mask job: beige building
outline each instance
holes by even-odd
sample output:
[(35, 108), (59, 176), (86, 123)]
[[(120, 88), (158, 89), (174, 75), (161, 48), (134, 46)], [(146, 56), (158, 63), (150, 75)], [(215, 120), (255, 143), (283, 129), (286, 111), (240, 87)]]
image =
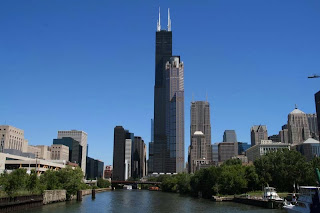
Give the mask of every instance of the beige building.
[(201, 132), (203, 131), (196, 131), (191, 137), (191, 144), (189, 148), (189, 172), (192, 173), (196, 172), (199, 168), (203, 168), (206, 165), (211, 165), (212, 163), (212, 150), (211, 145), (208, 145), (206, 141), (206, 136)]
[(290, 151), (290, 144), (280, 143), (282, 142), (276, 143), (271, 141), (273, 140), (262, 140), (260, 144), (255, 145), (251, 147), (246, 151), (246, 155), (248, 159), (249, 162), (252, 162), (257, 159), (269, 152), (277, 151), (279, 149), (289, 149)]
[(7, 125), (0, 125), (0, 152), (3, 152), (5, 148), (6, 149), (13, 149), (18, 150), (22, 152), (27, 152), (28, 148), (28, 142), (24, 137), (24, 130), (19, 129), (15, 127)]
[(51, 160), (63, 160), (68, 161), (69, 159), (69, 147), (64, 145), (58, 144), (53, 144), (51, 147)]
[(51, 158), (51, 154), (50, 147), (44, 145), (40, 145), (36, 146), (28, 145), (28, 153), (32, 153), (35, 154), (35, 158), (43, 159), (46, 160), (50, 160)]
[(281, 132), (280, 130), (279, 133), (280, 142), (285, 143), (289, 143), (289, 137), (287, 125), (283, 125), (282, 128)]
[(268, 140), (268, 134), (266, 125), (256, 125), (251, 127), (251, 146), (253, 146), (261, 143), (261, 140)]
[(70, 137), (79, 142), (82, 147), (82, 157), (81, 168), (85, 175), (86, 171), (86, 166), (87, 148), (87, 133), (83, 131), (73, 130), (69, 130), (71, 131), (58, 131), (58, 139), (62, 139), (64, 137)]
[(288, 116), (288, 127), (289, 143), (293, 144), (294, 145), (300, 144), (302, 143), (310, 137), (310, 132), (309, 125), (307, 117), (307, 115), (296, 107)]

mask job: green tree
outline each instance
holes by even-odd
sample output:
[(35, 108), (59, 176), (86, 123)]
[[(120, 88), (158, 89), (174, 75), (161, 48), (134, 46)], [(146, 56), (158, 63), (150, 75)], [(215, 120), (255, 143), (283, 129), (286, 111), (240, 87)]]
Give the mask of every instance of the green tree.
[(104, 178), (98, 178), (97, 182), (97, 186), (100, 188), (106, 188), (110, 187), (110, 182), (107, 180), (102, 179)]
[(9, 174), (4, 174), (2, 181), (3, 186), (4, 190), (9, 197), (14, 197), (19, 190), (25, 189), (27, 178), (27, 176), (26, 169), (22, 169), (20, 168), (13, 171)]
[(233, 165), (227, 166), (229, 165), (224, 165), (221, 167), (222, 169), (218, 180), (219, 184), (220, 192), (223, 194), (237, 194), (245, 192), (247, 189), (247, 185), (248, 183), (245, 176), (245, 167), (241, 165)]
[(58, 176), (58, 171), (48, 170), (47, 169), (40, 177), (40, 182), (44, 187), (44, 189), (49, 190), (62, 189), (62, 186), (59, 181)]
[(177, 188), (180, 194), (185, 194), (190, 193), (190, 175), (186, 173), (180, 173), (176, 175), (177, 183)]
[(31, 173), (27, 179), (26, 184), (26, 188), (29, 192), (34, 193), (41, 191), (40, 186), (40, 181), (34, 169), (33, 171), (32, 169)]
[(245, 166), (245, 178), (247, 181), (247, 186), (249, 191), (252, 191), (260, 189), (259, 181), (259, 177), (257, 173), (256, 172), (255, 168), (252, 164), (251, 166)]

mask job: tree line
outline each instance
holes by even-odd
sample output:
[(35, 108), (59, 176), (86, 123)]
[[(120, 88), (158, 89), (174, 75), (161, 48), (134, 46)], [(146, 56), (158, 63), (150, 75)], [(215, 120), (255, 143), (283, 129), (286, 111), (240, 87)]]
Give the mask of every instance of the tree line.
[(311, 161), (306, 161), (306, 158), (296, 151), (292, 150), (283, 150), (281, 151), (271, 152), (254, 161), (253, 165), (242, 165), (241, 160), (237, 159), (230, 159), (218, 167), (213, 166), (208, 168), (199, 170), (193, 174), (181, 173), (172, 176), (166, 175), (162, 175), (157, 178), (153, 177), (148, 180), (159, 181), (161, 182), (161, 189), (166, 192), (177, 192), (181, 194), (189, 194), (193, 196), (198, 196), (200, 195), (205, 198), (210, 198), (214, 195), (230, 195), (246, 193), (250, 191), (262, 190), (263, 187), (268, 185), (274, 187), (280, 192), (292, 192), (294, 188), (294, 185), (299, 186), (305, 185), (314, 186), (318, 185), (315, 172), (315, 168), (320, 168), (320, 158), (316, 157)]
[[(21, 168), (14, 170), (10, 173), (5, 172), (1, 174), (0, 179), (0, 184), (2, 191), (4, 191), (8, 197), (12, 197), (17, 196), (19, 192), (28, 192), (24, 194), (42, 194), (44, 190), (53, 190), (62, 189), (66, 190), (67, 199), (69, 200), (72, 195), (76, 195), (77, 191), (85, 189), (90, 189), (91, 187), (87, 185), (83, 182), (83, 173), (80, 167), (77, 167), (73, 169), (70, 167), (65, 167), (67, 168), (60, 169), (56, 171), (52, 170), (48, 170), (39, 177), (33, 169), (29, 175), (26, 169)], [(98, 188), (105, 188), (111, 186), (108, 180), (98, 179), (97, 184)]]

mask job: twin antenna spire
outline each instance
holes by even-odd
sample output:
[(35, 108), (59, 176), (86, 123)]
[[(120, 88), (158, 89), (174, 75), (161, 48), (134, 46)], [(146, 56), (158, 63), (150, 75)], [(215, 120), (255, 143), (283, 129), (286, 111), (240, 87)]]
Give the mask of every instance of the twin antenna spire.
[[(171, 23), (170, 14), (170, 10), (168, 7), (168, 26), (167, 24), (168, 31), (171, 31)], [(159, 8), (159, 17), (157, 21), (157, 30), (158, 32), (161, 31), (160, 15), (160, 6)]]

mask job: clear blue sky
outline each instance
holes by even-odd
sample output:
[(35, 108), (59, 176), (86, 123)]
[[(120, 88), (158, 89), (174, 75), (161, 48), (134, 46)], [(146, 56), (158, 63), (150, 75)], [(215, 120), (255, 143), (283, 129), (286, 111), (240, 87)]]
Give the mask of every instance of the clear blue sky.
[(138, 135), (143, 137), (146, 143), (150, 141), (150, 120), (153, 116), (153, 103), (155, 36), (158, 7), (162, 9), (162, 28), (166, 26), (167, 7), (171, 8), (173, 39), (173, 54), (180, 55), (185, 65), (185, 147), (189, 146), (190, 104), (194, 92), (196, 100), (204, 100), (207, 92), (211, 108), (212, 142), (221, 142), (224, 129), (236, 129), (238, 141), (250, 141), (250, 126), (257, 124), (266, 124), (270, 135), (277, 133), (286, 122), (288, 113), (293, 110), (296, 103), (302, 111), (309, 113), (315, 113), (314, 93), (320, 89), (320, 79), (307, 79), (307, 75), (320, 74), (320, 0), (274, 0), (158, 1), (120, 1), (92, 0), (88, 1), (70, 0), (45, 1), (41, 0), (2, 0), (0, 4), (0, 73), (1, 79), (0, 114), (0, 123), (6, 123), (25, 130), (25, 136), (31, 145), (44, 144), (49, 146), (57, 135), (57, 131), (74, 129), (83, 130), (88, 133), (89, 156), (103, 160), (107, 164), (112, 164), (113, 148), (113, 128), (117, 125), (121, 125)]

